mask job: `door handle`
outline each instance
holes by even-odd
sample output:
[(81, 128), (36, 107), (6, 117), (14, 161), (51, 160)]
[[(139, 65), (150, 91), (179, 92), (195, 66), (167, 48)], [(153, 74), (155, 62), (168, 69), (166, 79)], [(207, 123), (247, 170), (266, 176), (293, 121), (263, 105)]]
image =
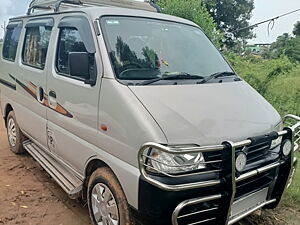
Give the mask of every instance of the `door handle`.
[(56, 93), (54, 91), (50, 91), (49, 94), (49, 96), (56, 99)]
[(41, 87), (38, 88), (38, 93), (37, 100), (42, 103), (44, 102), (44, 89)]
[(49, 106), (54, 109), (56, 109), (57, 103), (56, 97), (57, 99), (56, 92), (54, 91), (49, 91)]

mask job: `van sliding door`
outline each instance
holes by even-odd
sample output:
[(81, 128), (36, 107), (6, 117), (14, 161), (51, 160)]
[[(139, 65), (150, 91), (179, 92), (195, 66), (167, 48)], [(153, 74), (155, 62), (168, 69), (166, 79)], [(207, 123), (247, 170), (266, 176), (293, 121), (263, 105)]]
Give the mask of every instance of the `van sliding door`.
[(29, 136), (42, 147), (47, 148), (46, 127), (47, 122), (46, 115), (46, 106), (47, 98), (45, 94), (46, 86), (46, 75), (49, 68), (48, 64), (48, 49), (54, 23), (52, 18), (46, 17), (48, 18), (30, 19), (25, 23), (25, 29), (23, 32), (23, 41), (21, 51), (20, 64), (17, 68), (14, 73), (10, 74), (11, 78), (16, 80), (18, 94), (16, 99), (17, 103), (15, 107), (17, 107), (15, 110), (19, 125), (24, 131)]

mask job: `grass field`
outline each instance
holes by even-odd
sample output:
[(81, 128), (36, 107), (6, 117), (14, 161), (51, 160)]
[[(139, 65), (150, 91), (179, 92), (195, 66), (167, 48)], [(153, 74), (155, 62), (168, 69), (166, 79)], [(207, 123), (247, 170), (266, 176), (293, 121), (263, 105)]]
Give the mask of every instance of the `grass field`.
[(270, 60), (254, 59), (256, 58), (245, 59), (229, 53), (228, 58), (231, 63), (236, 71), (241, 76), (257, 90), (261, 94), (278, 110), (281, 115), (285, 115), (289, 113), (300, 115), (300, 64), (292, 63), (288, 59), (284, 57), (279, 59)]
[[(285, 203), (291, 205), (298, 205), (296, 206), (300, 207), (300, 163), (298, 163), (298, 167), (293, 183), (289, 189), (288, 189), (286, 198)], [(298, 160), (300, 157), (300, 153), (297, 153)]]

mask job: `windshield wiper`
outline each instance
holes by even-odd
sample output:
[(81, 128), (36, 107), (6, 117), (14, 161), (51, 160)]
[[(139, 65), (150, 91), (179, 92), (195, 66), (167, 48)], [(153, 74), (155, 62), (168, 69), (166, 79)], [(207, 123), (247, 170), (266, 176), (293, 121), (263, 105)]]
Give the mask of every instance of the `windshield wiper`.
[[(190, 79), (206, 79), (202, 76), (189, 74), (190, 73), (181, 72), (179, 73), (166, 73), (161, 77), (156, 78), (149, 80), (143, 81), (145, 82), (138, 83), (138, 85), (147, 85), (158, 82), (158, 81), (167, 80), (174, 80), (181, 79), (179, 80)], [(170, 74), (174, 74), (175, 75), (170, 75)]]
[(223, 72), (221, 72), (215, 73), (205, 78), (203, 81), (199, 82), (199, 84), (203, 84), (208, 82), (214, 79), (216, 79), (222, 77), (231, 76), (235, 76), (237, 75), (233, 72), (227, 71)]

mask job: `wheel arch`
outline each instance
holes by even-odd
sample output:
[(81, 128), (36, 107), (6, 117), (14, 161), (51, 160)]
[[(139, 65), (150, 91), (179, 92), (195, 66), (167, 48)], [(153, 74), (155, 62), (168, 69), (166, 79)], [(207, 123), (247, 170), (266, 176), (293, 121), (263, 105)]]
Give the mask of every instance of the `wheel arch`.
[(86, 196), (89, 178), (93, 172), (97, 169), (102, 167), (106, 167), (110, 169), (115, 176), (120, 185), (124, 192), (129, 204), (134, 208), (138, 209), (138, 191), (140, 174), (139, 169), (135, 167), (120, 159), (111, 155), (104, 154), (102, 159), (97, 155), (96, 155), (88, 159), (84, 170), (84, 180), (82, 190), (82, 196), (84, 200), (86, 200)]
[(94, 158), (90, 159), (87, 163), (86, 168), (85, 166), (85, 171), (84, 175), (86, 179), (97, 169), (103, 167), (107, 167), (111, 169), (112, 170), (105, 162), (97, 158)]
[(85, 167), (84, 174), (84, 179), (82, 195), (83, 200), (86, 200), (87, 198), (87, 189), (90, 176), (94, 173), (93, 172), (97, 170), (98, 168), (107, 167), (114, 173), (111, 167), (106, 163), (98, 158), (92, 157), (87, 163)]
[(14, 111), (14, 110), (11, 104), (9, 103), (8, 102), (5, 106), (4, 110), (4, 114), (3, 116), (5, 123), (6, 128), (7, 126), (7, 118), (8, 114), (12, 111)]

